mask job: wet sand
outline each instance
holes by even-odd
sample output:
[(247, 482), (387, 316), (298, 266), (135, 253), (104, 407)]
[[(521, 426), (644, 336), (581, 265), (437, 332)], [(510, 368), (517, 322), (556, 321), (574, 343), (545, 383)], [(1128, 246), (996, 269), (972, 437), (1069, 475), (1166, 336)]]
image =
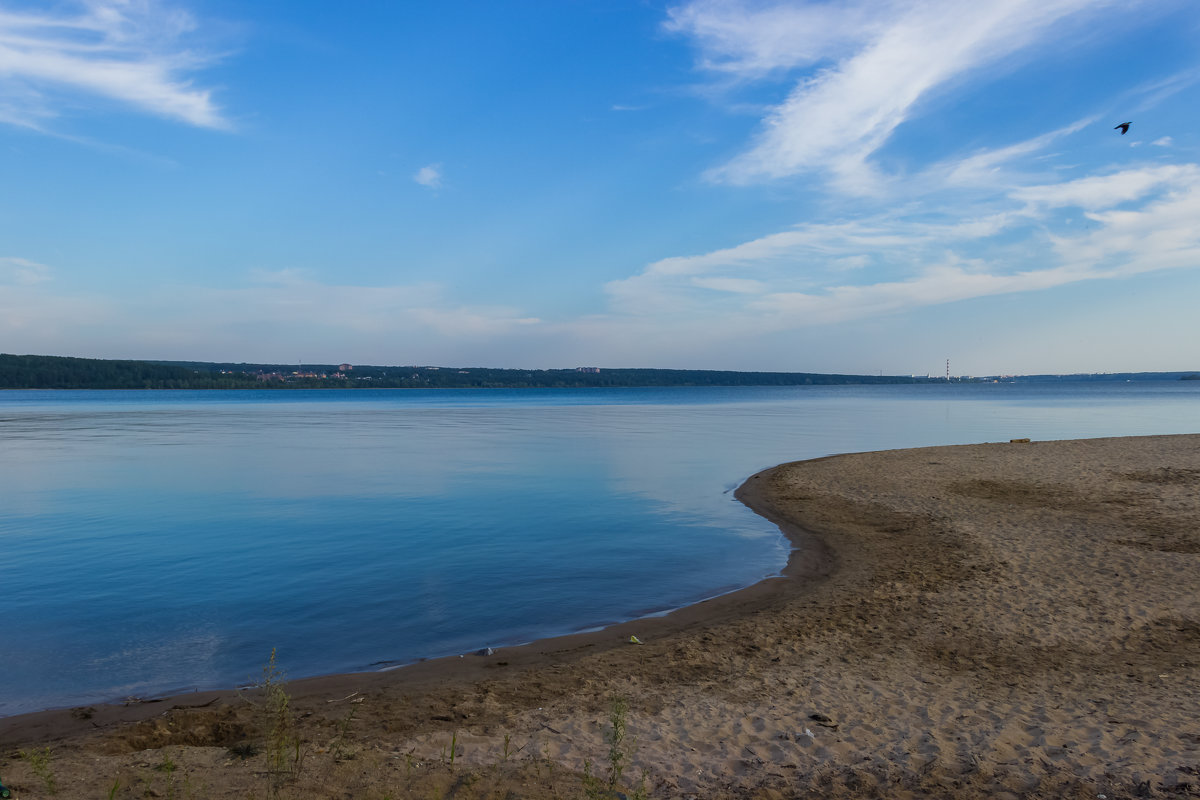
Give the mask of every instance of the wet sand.
[(605, 738), (614, 697), (627, 698), (624, 791), (643, 785), (652, 797), (1181, 797), (1200, 792), (1200, 435), (962, 446), (848, 455), (784, 465), (753, 476), (738, 491), (743, 502), (780, 525), (796, 546), (784, 575), (669, 615), (482, 655), (431, 661), (390, 672), (325, 677), (289, 683), (289, 751), (274, 775), (267, 762), (271, 737), (261, 692), (209, 693), (0, 719), (0, 777), (22, 797), (43, 797), (46, 781), (18, 750), (47, 752), (59, 797), (101, 797), (119, 780), (116, 796), (453, 797), (579, 797), (585, 763), (603, 775), (610, 750)]

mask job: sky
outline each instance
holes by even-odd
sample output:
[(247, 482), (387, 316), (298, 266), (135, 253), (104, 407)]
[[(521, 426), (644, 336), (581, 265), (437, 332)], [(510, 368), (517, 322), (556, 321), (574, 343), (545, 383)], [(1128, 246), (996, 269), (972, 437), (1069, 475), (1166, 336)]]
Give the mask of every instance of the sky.
[(357, 0), (352, 4), (319, 0), (0, 0), (0, 352), (136, 359), (559, 368), (590, 366), (942, 375), (978, 375), (1200, 369), (1200, 7), (1192, 0), (846, 0), (839, 2), (728, 0)]

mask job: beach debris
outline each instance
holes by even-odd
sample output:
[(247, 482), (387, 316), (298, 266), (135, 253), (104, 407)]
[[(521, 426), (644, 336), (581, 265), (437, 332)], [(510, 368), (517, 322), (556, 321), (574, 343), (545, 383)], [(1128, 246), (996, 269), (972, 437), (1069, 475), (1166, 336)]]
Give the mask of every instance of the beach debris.
[(1031, 440), (1028, 438), (1013, 438), (1015, 439), (1010, 439), (1010, 443), (1030, 443)]
[(809, 719), (819, 725), (834, 730), (838, 730), (839, 724), (834, 722), (830, 717), (820, 713), (814, 713), (809, 715)]
[(221, 698), (217, 697), (213, 697), (212, 699), (203, 703), (195, 704), (189, 704), (185, 705), (181, 704), (176, 704), (172, 705), (170, 710), (190, 709), (203, 708), (210, 706), (217, 702)]
[(628, 642), (639, 645), (641, 645), (644, 643), (635, 635), (631, 635)]
[(495, 650), (490, 647), (486, 647), (476, 651), (475, 654), (479, 656), (490, 656), (494, 654)]
[(793, 741), (799, 744), (806, 746), (810, 743), (814, 743), (816, 738), (814, 733), (807, 727), (803, 727), (800, 731), (786, 731), (779, 733), (779, 738), (786, 740)]
[[(341, 702), (354, 698), (360, 694), (360, 692), (356, 691), (343, 698), (327, 700), (326, 703), (330, 703)], [(362, 702), (363, 698), (359, 698), (361, 699), (352, 702)]]
[(11, 790), (0, 783), (0, 798), (8, 798), (12, 797)]

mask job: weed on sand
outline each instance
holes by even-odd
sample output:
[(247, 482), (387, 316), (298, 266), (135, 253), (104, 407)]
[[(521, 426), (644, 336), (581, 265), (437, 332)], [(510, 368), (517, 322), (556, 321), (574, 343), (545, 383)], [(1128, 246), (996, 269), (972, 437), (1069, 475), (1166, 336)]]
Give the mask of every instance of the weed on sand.
[(265, 736), (264, 751), (267, 763), (268, 797), (278, 797), (283, 784), (298, 779), (302, 767), (305, 754), (291, 707), (291, 700), (284, 686), (284, 674), (277, 664), (276, 651), (273, 647), (267, 664), (263, 669), (263, 678), (258, 685), (261, 723)]
[[(627, 724), (629, 707), (627, 698), (617, 696), (611, 700), (609, 712), (609, 725), (604, 734), (605, 742), (608, 746), (606, 775), (600, 776), (593, 774), (590, 762), (585, 762), (582, 776), (584, 795), (587, 800), (606, 800), (610, 798), (627, 796), (618, 791), (631, 755)], [(629, 797), (639, 800), (643, 800), (647, 797), (646, 776), (643, 772), (638, 786)]]
[(57, 795), (57, 783), (51, 763), (51, 752), (49, 746), (27, 751), (22, 749), (19, 753), (20, 757), (27, 762), (35, 775), (42, 780), (47, 794), (52, 795)]

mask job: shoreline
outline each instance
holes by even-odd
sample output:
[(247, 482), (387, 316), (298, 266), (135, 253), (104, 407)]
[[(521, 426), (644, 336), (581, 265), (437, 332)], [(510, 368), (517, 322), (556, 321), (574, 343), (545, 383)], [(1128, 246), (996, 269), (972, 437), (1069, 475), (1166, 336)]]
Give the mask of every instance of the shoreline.
[[(487, 675), (488, 663), (482, 659), (502, 660), (519, 667), (534, 667), (546, 657), (584, 650), (625, 648), (633, 634), (643, 638), (662, 638), (758, 603), (784, 589), (781, 583), (792, 580), (821, 580), (832, 567), (831, 551), (818, 536), (764, 510), (768, 505), (752, 482), (776, 468), (768, 468), (751, 476), (734, 490), (734, 497), (778, 527), (789, 544), (788, 558), (781, 570), (750, 585), (673, 609), (592, 629), (556, 635), (514, 645), (496, 647), (492, 656), (469, 654), (446, 655), (368, 671), (333, 673), (286, 680), (288, 689), (297, 698), (309, 698), (356, 687), (396, 681), (424, 685), (430, 682), (479, 680)], [(0, 749), (16, 741), (36, 742), (64, 737), (99, 727), (139, 722), (163, 713), (164, 709), (206, 706), (214, 702), (233, 702), (253, 685), (167, 693), (130, 702), (99, 702), (0, 716)], [(80, 708), (94, 709), (85, 721), (79, 719)]]
[[(736, 497), (780, 528), (795, 546), (782, 575), (666, 615), (498, 650), (491, 656), (450, 657), (381, 672), (308, 678), (286, 684), (308, 758), (284, 796), (328, 795), (577, 797), (585, 766), (605, 763), (607, 722), (614, 697), (628, 700), (629, 777), (644, 771), (651, 797), (691, 798), (1030, 797), (1176, 797), (1200, 791), (1200, 435), (966, 445), (842, 455), (775, 466), (745, 480)], [(127, 786), (164, 780), (152, 764), (165, 756), (216, 797), (263, 793), (263, 757), (234, 758), (233, 749), (261, 734), (254, 697), (211, 691), (139, 704), (46, 712), (0, 719), (0, 775), (32, 795), (37, 781), (16, 748), (49, 746), (74, 794), (96, 796), (96, 774)]]

